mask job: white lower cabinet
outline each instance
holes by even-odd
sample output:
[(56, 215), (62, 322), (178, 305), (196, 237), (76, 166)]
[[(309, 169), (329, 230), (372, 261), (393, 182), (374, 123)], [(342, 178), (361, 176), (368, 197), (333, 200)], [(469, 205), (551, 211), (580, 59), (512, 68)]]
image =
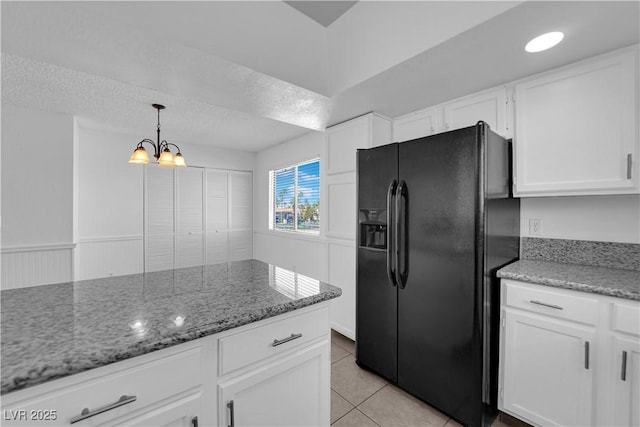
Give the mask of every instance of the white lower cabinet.
[(627, 337), (615, 336), (614, 341), (615, 355), (614, 359), (612, 377), (613, 381), (614, 405), (612, 413), (615, 416), (613, 425), (618, 426), (640, 426), (640, 344), (637, 338), (635, 340)]
[(503, 387), (504, 409), (510, 412), (521, 414), (540, 425), (581, 426), (591, 425), (593, 367), (590, 360), (592, 348), (595, 344), (595, 333), (593, 329), (575, 326), (560, 320), (550, 320), (531, 315), (508, 311), (505, 314), (505, 339), (508, 344), (505, 348), (504, 361), (505, 382)]
[(498, 409), (533, 425), (546, 426), (640, 426), (640, 302), (503, 279), (501, 292), (500, 391)]
[[(330, 397), (330, 334), (327, 301), (318, 304), (213, 335), (3, 395), (1, 425), (6, 426), (105, 426), (215, 426), (219, 421), (221, 426), (282, 426), (329, 425)], [(233, 422), (226, 404), (234, 401)]]
[[(324, 340), (299, 350), (284, 359), (277, 359), (237, 376), (230, 378), (219, 383), (219, 412), (221, 416), (220, 425), (237, 426), (320, 426), (329, 424), (329, 364), (328, 341)], [(295, 386), (304, 384), (304, 387)]]

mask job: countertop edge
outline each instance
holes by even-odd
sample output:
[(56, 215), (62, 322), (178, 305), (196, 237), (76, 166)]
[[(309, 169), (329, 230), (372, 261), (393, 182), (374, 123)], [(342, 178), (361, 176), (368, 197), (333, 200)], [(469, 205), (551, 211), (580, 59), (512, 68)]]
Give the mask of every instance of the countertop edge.
[[(624, 289), (624, 286), (606, 286), (599, 283), (589, 283), (589, 280), (578, 277), (564, 278), (566, 277), (552, 277), (559, 276), (557, 272), (534, 271), (537, 270), (543, 270), (547, 267), (556, 268), (579, 268), (587, 272), (591, 269), (601, 274), (610, 272), (613, 276), (617, 273), (627, 275), (632, 274), (632, 270), (610, 269), (604, 267), (590, 266), (584, 266), (584, 265), (524, 259), (510, 264), (498, 270), (497, 277), (503, 279), (515, 280), (564, 289), (584, 292), (636, 301), (640, 301), (640, 288), (631, 290)], [(621, 280), (611, 280), (611, 283), (619, 283)], [(602, 281), (594, 278), (593, 282), (600, 282)]]
[(77, 374), (150, 353), (216, 334), (288, 313), (333, 299), (342, 295), (342, 289), (335, 287), (332, 291), (327, 291), (322, 294), (266, 308), (256, 312), (230, 318), (221, 323), (211, 324), (189, 330), (175, 336), (167, 337), (157, 341), (147, 343), (115, 353), (105, 354), (96, 354), (95, 357), (89, 358), (85, 364), (72, 366), (63, 361), (57, 365), (50, 365), (29, 370), (26, 377), (21, 376), (13, 377), (11, 382), (3, 382), (0, 389), (0, 395), (4, 396), (10, 393), (36, 386), (47, 382)]

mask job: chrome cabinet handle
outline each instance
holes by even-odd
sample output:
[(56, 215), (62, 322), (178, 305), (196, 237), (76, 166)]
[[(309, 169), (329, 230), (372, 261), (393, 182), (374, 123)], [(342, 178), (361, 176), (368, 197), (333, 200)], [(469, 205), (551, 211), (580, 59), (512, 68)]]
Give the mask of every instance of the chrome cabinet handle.
[(95, 410), (90, 412), (89, 408), (84, 408), (80, 415), (74, 417), (70, 420), (70, 424), (72, 424), (116, 408), (135, 401), (137, 400), (137, 396), (132, 396), (122, 395), (117, 402), (111, 404)]
[(191, 419), (191, 421), (192, 427), (198, 427), (198, 417), (196, 416)]
[(589, 349), (590, 345), (589, 341), (585, 341), (585, 345), (584, 364), (585, 369), (589, 370), (589, 353), (590, 353)]
[(233, 400), (231, 400), (227, 403), (227, 407), (229, 410), (229, 422), (228, 427), (234, 427), (234, 404)]
[(628, 153), (630, 154), (627, 154), (627, 171), (626, 178), (628, 179), (632, 179), (632, 153)]
[(392, 214), (393, 207), (392, 205), (396, 192), (397, 183), (395, 178), (392, 183), (389, 185), (387, 193), (387, 257), (386, 261), (387, 265), (387, 275), (393, 286), (397, 285), (395, 274), (394, 262), (394, 256), (393, 252), (395, 249), (392, 238), (395, 234), (393, 230), (392, 224), (394, 217)]
[(288, 342), (302, 337), (302, 333), (294, 334), (293, 333), (289, 336), (280, 340), (276, 339), (275, 338), (271, 345), (275, 347)]
[(626, 381), (627, 360), (627, 352), (623, 350), (622, 355), (621, 375), (621, 380), (624, 381)]
[(540, 301), (534, 300), (530, 300), (530, 303), (547, 307), (560, 310), (563, 310), (563, 307), (557, 305), (545, 303)]

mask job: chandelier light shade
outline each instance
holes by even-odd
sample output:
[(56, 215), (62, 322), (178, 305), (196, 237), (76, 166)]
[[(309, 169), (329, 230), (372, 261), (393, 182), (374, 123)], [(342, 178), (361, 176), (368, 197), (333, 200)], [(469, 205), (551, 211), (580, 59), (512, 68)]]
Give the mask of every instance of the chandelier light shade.
[[(175, 144), (160, 139), (160, 110), (166, 108), (162, 105), (158, 104), (152, 104), (152, 107), (156, 109), (158, 114), (157, 133), (157, 141), (155, 142), (150, 139), (144, 139), (138, 143), (129, 160), (129, 163), (138, 164), (146, 164), (150, 162), (149, 156), (142, 143), (148, 143), (152, 145), (154, 149), (154, 156), (158, 165), (162, 167), (186, 167), (187, 165), (185, 160), (180, 151), (180, 148)], [(170, 151), (169, 146), (174, 146), (178, 153), (174, 156)]]

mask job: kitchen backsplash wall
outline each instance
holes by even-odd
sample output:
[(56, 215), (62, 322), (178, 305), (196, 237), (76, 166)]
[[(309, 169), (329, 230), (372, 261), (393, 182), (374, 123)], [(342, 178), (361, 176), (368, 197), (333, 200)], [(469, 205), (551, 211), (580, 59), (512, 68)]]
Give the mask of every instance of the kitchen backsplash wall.
[[(605, 242), (640, 243), (640, 195), (609, 195), (605, 196), (534, 197), (521, 199), (521, 236), (543, 238), (577, 240), (588, 240)], [(530, 223), (531, 219), (539, 219), (541, 227), (535, 235)]]
[(640, 270), (640, 244), (576, 240), (522, 237), (521, 242), (521, 258), (526, 259), (559, 262), (633, 270)]

